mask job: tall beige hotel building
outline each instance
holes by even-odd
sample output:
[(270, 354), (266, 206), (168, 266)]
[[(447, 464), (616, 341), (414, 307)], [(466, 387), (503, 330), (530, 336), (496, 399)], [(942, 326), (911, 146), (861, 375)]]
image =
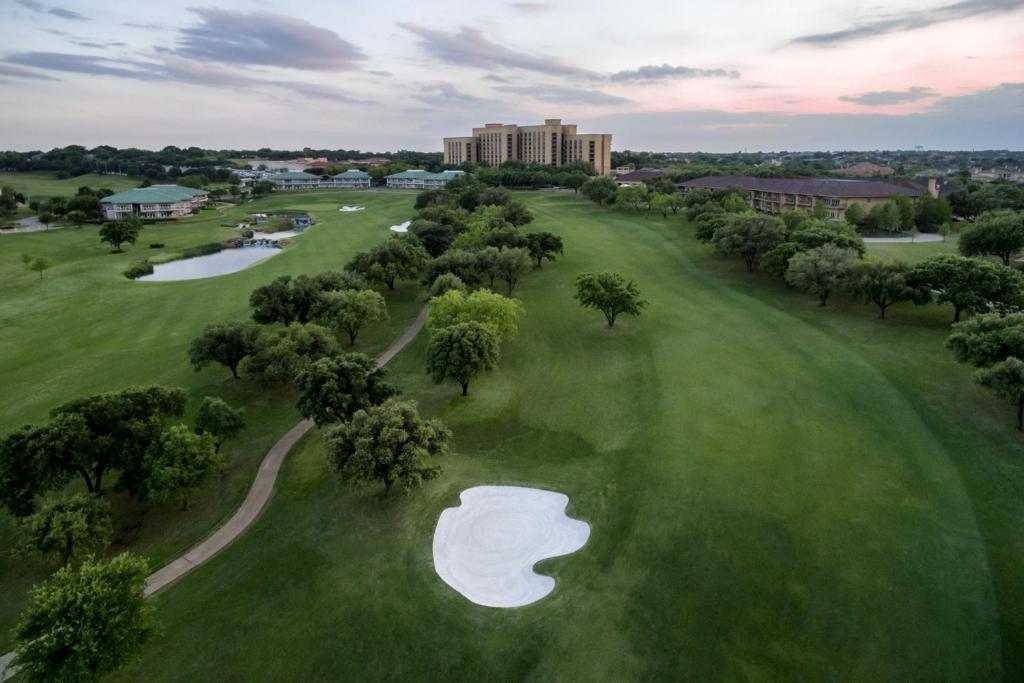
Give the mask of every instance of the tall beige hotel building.
[(445, 164), (457, 165), (466, 162), (474, 163), (485, 162), (492, 167), (497, 167), (505, 161), (514, 160), (545, 165), (560, 166), (582, 160), (591, 163), (598, 175), (611, 175), (611, 134), (578, 134), (576, 124), (562, 124), (561, 119), (546, 119), (543, 125), (523, 126), (512, 124), (489, 123), (472, 131), (472, 136), (443, 138)]

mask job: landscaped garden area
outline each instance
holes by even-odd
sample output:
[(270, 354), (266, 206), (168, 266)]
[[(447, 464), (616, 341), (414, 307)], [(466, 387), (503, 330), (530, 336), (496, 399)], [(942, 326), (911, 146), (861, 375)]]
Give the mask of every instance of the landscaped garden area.
[[(427, 416), (451, 429), (450, 454), (438, 460), (444, 471), (404, 496), (340, 484), (328, 462), (334, 441), (315, 429), (288, 455), (269, 506), (239, 541), (153, 598), (161, 631), (114, 680), (452, 680), (995, 679), (1024, 673), (1024, 591), (1018, 579), (1024, 560), (1024, 475), (1009, 405), (978, 385), (944, 346), (953, 313), (949, 306), (895, 303), (881, 321), (876, 308), (835, 293), (822, 308), (814, 297), (713, 253), (682, 214), (663, 217), (609, 210), (569, 193), (519, 193), (534, 218), (525, 229), (560, 236), (565, 252), (526, 276), (492, 283), (522, 301), (517, 334), (503, 340), (497, 368), (473, 377), (467, 397), (447, 374), (436, 384), (426, 370), (430, 337), (422, 333), (388, 365), (387, 378)], [(0, 305), (0, 375), (4, 376), (2, 431), (45, 419), (50, 408), (81, 395), (146, 383), (186, 387), (191, 407), (208, 394), (246, 408), (246, 430), (225, 445), (225, 474), (199, 489), (186, 513), (173, 503), (146, 510), (120, 496), (114, 550), (130, 547), (158, 567), (202, 539), (238, 506), (266, 450), (299, 419), (293, 389), (267, 389), (216, 364), (196, 373), (186, 351), (205, 323), (250, 317), (249, 293), (281, 276), (339, 270), (359, 251), (370, 250), (413, 214), (413, 194), (331, 193), (274, 195), (244, 208), (309, 210), (324, 219), (275, 257), (234, 274), (185, 282), (133, 282), (121, 274), (160, 242), (168, 252), (227, 238), (242, 207), (145, 229), (137, 244), (116, 255), (99, 242), (96, 228), (5, 237), (0, 244), (0, 270), (8, 289)], [(523, 607), (501, 610), (475, 604), (440, 580), (432, 563), (432, 540), (440, 512), (458, 506), (463, 490), (489, 485), (533, 487), (568, 495), (567, 516), (590, 525), (585, 546), (534, 568), (557, 581), (551, 594)], [(635, 281), (647, 306), (608, 325), (603, 315), (576, 303), (578, 274), (613, 270)], [(380, 282), (390, 317), (361, 329), (354, 348), (379, 352), (410, 323), (426, 298), (417, 282), (399, 277), (394, 291)], [(48, 563), (3, 556), (0, 565), (0, 611), (3, 647), (30, 586), (53, 570)], [(910, 261), (957, 249), (953, 243), (868, 245), (867, 255)], [(20, 253), (43, 256), (55, 264), (41, 276), (24, 269)], [(1, 513), (0, 546), (14, 543), (12, 518)], [(430, 249), (444, 236), (410, 227)], [(336, 210), (341, 202), (367, 207), (351, 214)]]

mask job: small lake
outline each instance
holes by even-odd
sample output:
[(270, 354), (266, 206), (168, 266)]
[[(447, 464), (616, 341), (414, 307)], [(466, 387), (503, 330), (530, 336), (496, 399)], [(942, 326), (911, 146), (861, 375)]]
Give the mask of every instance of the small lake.
[(282, 252), (282, 250), (274, 247), (249, 247), (247, 248), (228, 248), (216, 253), (187, 259), (183, 259), (155, 265), (153, 274), (138, 277), (138, 281), (179, 281), (200, 279), (234, 273)]

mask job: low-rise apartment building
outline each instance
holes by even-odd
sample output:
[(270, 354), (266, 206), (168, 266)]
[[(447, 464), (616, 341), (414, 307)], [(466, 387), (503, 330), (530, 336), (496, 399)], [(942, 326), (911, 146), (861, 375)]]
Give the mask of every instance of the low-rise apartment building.
[(287, 171), (268, 175), (266, 179), (275, 185), (275, 189), (280, 190), (300, 190), (317, 189), (321, 187), (322, 180), (320, 176), (301, 171)]
[(154, 219), (171, 218), (189, 215), (206, 204), (208, 200), (208, 194), (205, 190), (173, 185), (154, 185), (146, 188), (137, 188), (105, 197), (100, 200), (105, 219), (115, 220), (129, 216), (135, 216), (146, 219)]
[(885, 203), (897, 195), (903, 195), (915, 201), (925, 194), (939, 195), (934, 178), (926, 184), (908, 180), (870, 180), (827, 178), (762, 178), (746, 176), (708, 176), (680, 183), (677, 187), (685, 194), (698, 189), (720, 190), (737, 189), (744, 193), (751, 208), (770, 213), (782, 213), (795, 210), (811, 211), (816, 205), (823, 205), (830, 219), (843, 220), (846, 208), (855, 203), (867, 211), (876, 205)]
[(331, 182), (333, 187), (344, 188), (371, 188), (372, 182), (370, 175), (363, 171), (353, 169), (349, 169), (332, 177)]
[(444, 187), (449, 181), (466, 174), (461, 170), (453, 170), (434, 173), (423, 170), (408, 170), (387, 176), (385, 179), (387, 187), (397, 189), (415, 189), (419, 190), (430, 189), (438, 189)]
[(485, 162), (492, 167), (497, 167), (506, 161), (514, 160), (557, 167), (581, 161), (590, 163), (598, 175), (611, 175), (611, 134), (578, 134), (576, 124), (563, 124), (561, 119), (546, 119), (542, 125), (522, 126), (514, 124), (489, 123), (482, 127), (474, 128), (471, 136), (443, 138), (444, 162), (450, 165)]

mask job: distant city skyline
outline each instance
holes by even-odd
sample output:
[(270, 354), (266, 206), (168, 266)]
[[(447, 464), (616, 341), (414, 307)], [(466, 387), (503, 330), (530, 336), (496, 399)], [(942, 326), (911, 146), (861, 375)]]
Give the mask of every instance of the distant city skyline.
[(301, 4), (264, 0), (198, 6), (193, 2), (127, 3), (110, 0), (8, 0), (0, 30), (0, 149), (44, 149), (71, 144), (158, 148), (169, 145), (221, 148), (303, 148), (440, 151), (441, 136), (456, 136), (484, 121), (515, 122), (560, 118), (579, 123), (581, 130), (613, 133), (613, 149), (710, 152), (865, 149), (1024, 149), (1024, 0), (910, 1), (883, 7), (803, 0), (781, 3), (685, 3), (588, 1), (463, 3), (454, 1), (366, 3), (313, 1)]

